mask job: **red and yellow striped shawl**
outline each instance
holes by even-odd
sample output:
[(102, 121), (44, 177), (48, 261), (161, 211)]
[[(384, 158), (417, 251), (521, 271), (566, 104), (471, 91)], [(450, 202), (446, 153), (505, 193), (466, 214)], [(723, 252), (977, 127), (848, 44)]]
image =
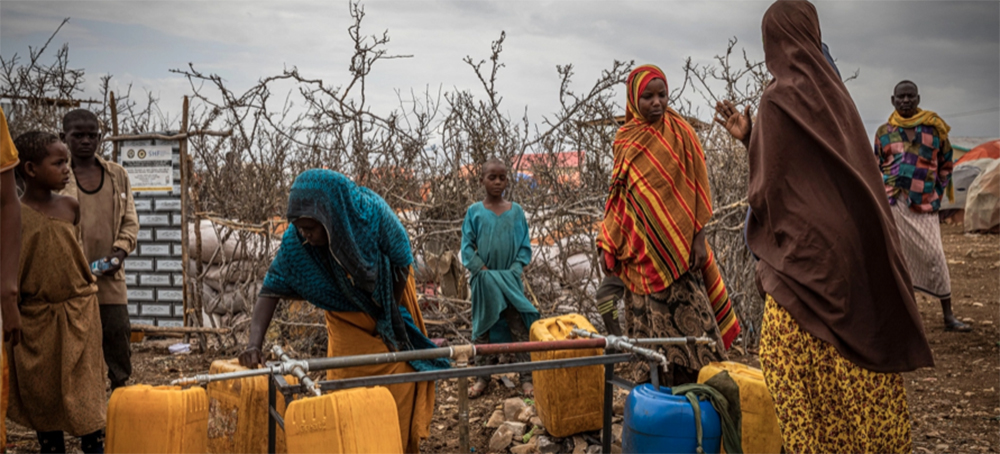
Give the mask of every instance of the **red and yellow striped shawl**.
[[(605, 252), (605, 259), (634, 294), (648, 294), (661, 292), (689, 270), (693, 238), (712, 217), (711, 197), (703, 149), (691, 126), (672, 109), (667, 108), (661, 121), (651, 125), (640, 118), (632, 118), (618, 131), (614, 144), (614, 170), (604, 220), (596, 245)], [(712, 252), (709, 247), (709, 258), (702, 272), (717, 321), (727, 348), (739, 332), (740, 328)]]
[(678, 113), (667, 108), (662, 120), (652, 125), (636, 118), (629, 121), (618, 131), (614, 144), (614, 166), (610, 191), (598, 246), (614, 258), (621, 278), (633, 293), (646, 294), (662, 292), (675, 280), (688, 271), (693, 237), (711, 219), (712, 211), (707, 173), (703, 151), (691, 127)]

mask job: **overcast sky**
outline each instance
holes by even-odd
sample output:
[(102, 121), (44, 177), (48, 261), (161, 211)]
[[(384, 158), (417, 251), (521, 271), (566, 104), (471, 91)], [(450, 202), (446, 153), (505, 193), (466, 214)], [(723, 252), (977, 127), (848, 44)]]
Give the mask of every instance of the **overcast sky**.
[[(377, 64), (367, 90), (376, 110), (385, 112), (397, 104), (395, 90), (469, 89), (481, 95), (475, 75), (461, 60), (469, 54), (476, 60), (489, 57), (490, 44), (504, 30), (507, 34), (499, 86), (506, 109), (516, 116), (526, 107), (533, 117), (555, 111), (559, 86), (555, 65), (575, 64), (577, 89), (587, 88), (614, 59), (658, 64), (672, 81), (680, 82), (685, 57), (704, 63), (725, 49), (729, 37), (736, 37), (752, 58), (762, 59), (760, 22), (768, 1), (437, 1), (366, 1), (365, 32), (390, 31), (389, 52), (414, 56)], [(82, 96), (95, 96), (99, 76), (110, 72), (121, 85), (129, 82), (160, 97), (162, 108), (177, 116), (181, 97), (190, 91), (187, 81), (167, 70), (194, 64), (200, 71), (220, 74), (238, 94), (262, 77), (280, 73), (283, 68), (297, 66), (304, 75), (335, 85), (347, 79), (351, 48), (346, 29), (350, 22), (347, 2), (173, 1), (4, 1), (0, 2), (0, 53), (6, 58), (43, 43), (64, 17), (72, 19), (56, 38), (56, 44), (70, 43), (70, 65), (87, 70), (87, 90)], [(952, 136), (1000, 137), (1000, 2), (918, 1), (816, 1), (824, 37), (845, 76), (859, 69), (861, 77), (847, 84), (871, 133), (893, 111), (889, 99), (895, 82), (912, 78), (920, 87), (923, 108), (937, 111), (953, 126)], [(709, 107), (698, 97), (702, 118), (708, 121)]]

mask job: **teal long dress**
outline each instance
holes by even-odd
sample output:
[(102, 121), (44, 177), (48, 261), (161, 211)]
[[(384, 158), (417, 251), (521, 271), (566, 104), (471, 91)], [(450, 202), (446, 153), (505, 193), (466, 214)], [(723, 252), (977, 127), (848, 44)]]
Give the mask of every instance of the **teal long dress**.
[(461, 253), (463, 264), (470, 272), (473, 338), (477, 339), (489, 332), (491, 342), (511, 342), (510, 329), (500, 315), (509, 305), (519, 312), (526, 327), (530, 328), (531, 324), (539, 318), (539, 312), (525, 296), (521, 279), (523, 268), (531, 262), (531, 245), (527, 222), (523, 210), (517, 203), (513, 203), (509, 210), (499, 216), (485, 207), (481, 201), (469, 207), (463, 224)]

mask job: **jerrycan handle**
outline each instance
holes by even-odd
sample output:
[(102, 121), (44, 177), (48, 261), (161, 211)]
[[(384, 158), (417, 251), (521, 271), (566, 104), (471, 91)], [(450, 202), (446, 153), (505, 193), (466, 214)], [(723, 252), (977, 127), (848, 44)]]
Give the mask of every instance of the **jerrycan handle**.
[(560, 319), (555, 320), (555, 324), (557, 328), (557, 333), (560, 334), (562, 339), (565, 339), (575, 326), (576, 325), (569, 326)]

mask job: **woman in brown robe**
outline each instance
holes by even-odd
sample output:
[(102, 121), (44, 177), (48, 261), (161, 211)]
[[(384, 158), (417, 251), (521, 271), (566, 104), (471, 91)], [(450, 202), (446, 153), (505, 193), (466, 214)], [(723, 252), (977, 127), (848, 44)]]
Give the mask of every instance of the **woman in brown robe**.
[(934, 365), (913, 296), (908, 272), (900, 255), (897, 234), (864, 125), (848, 91), (822, 53), (820, 26), (815, 6), (805, 1), (778, 1), (765, 12), (762, 27), (766, 64), (774, 79), (764, 90), (755, 126), (729, 102), (717, 104), (717, 121), (748, 146), (750, 162), (748, 244), (758, 258), (757, 273), (760, 287), (767, 294), (761, 341), (761, 366), (774, 399), (786, 452), (911, 452), (910, 422), (901, 372)]

